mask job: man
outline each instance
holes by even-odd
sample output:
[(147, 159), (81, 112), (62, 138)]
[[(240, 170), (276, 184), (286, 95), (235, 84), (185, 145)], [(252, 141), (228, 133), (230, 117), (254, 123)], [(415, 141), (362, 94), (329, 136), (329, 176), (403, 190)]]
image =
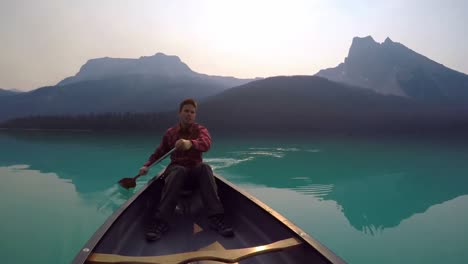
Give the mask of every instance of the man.
[(155, 213), (154, 218), (146, 233), (147, 240), (152, 241), (158, 240), (169, 228), (168, 221), (169, 217), (173, 212), (176, 206), (178, 198), (182, 189), (188, 185), (194, 185), (199, 188), (202, 200), (204, 205), (207, 210), (211, 228), (215, 230), (220, 234), (224, 236), (233, 236), (233, 229), (223, 222), (224, 210), (217, 193), (217, 188), (211, 167), (202, 161), (202, 153), (208, 151), (211, 146), (211, 137), (207, 129), (202, 125), (195, 123), (197, 104), (193, 99), (186, 99), (180, 103), (178, 117), (179, 115), (179, 123), (175, 126), (168, 129), (162, 139), (161, 143), (140, 170), (140, 175), (145, 175), (148, 171), (148, 167), (166, 153), (175, 147), (177, 149), (171, 155), (171, 161), (165, 172), (166, 177), (161, 199), (157, 209)]

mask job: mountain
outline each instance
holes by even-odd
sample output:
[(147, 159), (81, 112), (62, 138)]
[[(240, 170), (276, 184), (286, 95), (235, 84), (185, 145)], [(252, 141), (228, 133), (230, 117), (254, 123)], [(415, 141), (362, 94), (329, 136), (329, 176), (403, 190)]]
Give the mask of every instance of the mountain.
[(334, 82), (315, 76), (292, 76), (290, 77), (274, 77), (252, 82), (229, 90), (209, 98), (202, 103), (198, 112), (200, 122), (220, 130), (253, 131), (258, 130), (280, 132), (302, 131), (306, 132), (353, 131), (369, 132), (376, 131), (421, 131), (427, 129), (444, 129), (466, 123), (467, 111), (460, 106), (447, 105), (423, 101), (405, 97), (390, 95), (383, 95), (372, 90)]
[(118, 59), (106, 58), (90, 60), (83, 65), (77, 75), (65, 79), (55, 86), (44, 87), (28, 92), (6, 97), (0, 97), (0, 121), (12, 118), (31, 115), (61, 115), (112, 112), (155, 112), (173, 110), (183, 98), (192, 97), (199, 100), (214, 95), (232, 87), (247, 83), (253, 79), (237, 79), (232, 77), (210, 76), (194, 72), (176, 56), (169, 56), (159, 53), (153, 56), (136, 59)]
[(164, 77), (174, 79), (182, 78), (187, 79), (202, 79), (213, 82), (221, 86), (229, 88), (243, 84), (252, 79), (238, 79), (231, 77), (211, 76), (194, 72), (176, 56), (170, 56), (162, 53), (158, 53), (152, 56), (144, 56), (137, 59), (109, 58), (110, 57), (92, 59), (82, 66), (80, 70), (75, 76), (69, 77), (59, 82), (57, 85), (62, 86), (84, 81), (97, 80), (112, 79), (123, 76), (129, 76), (156, 77)]
[[(468, 129), (468, 108), (458, 105), (451, 105), (392, 95), (383, 95), (372, 90), (339, 83), (315, 76), (295, 76), (285, 77), (279, 76), (251, 82), (238, 87), (232, 88), (213, 96), (208, 97), (200, 102), (197, 117), (198, 121), (208, 127), (213, 133), (246, 134), (259, 132), (263, 135), (272, 134), (326, 134), (331, 133), (350, 134), (375, 134), (416, 133), (417, 135), (429, 133), (465, 133)], [(178, 121), (174, 110), (168, 112), (145, 114), (108, 114), (79, 116), (65, 119), (59, 116), (51, 117), (38, 117), (14, 119), (3, 123), (1, 127), (12, 128), (73, 129), (89, 129), (104, 130), (108, 129), (135, 130), (158, 130), (163, 131)], [(173, 102), (172, 109), (179, 103)]]
[(443, 101), (447, 103), (458, 103), (463, 104), (467, 102), (468, 98), (468, 75), (452, 70), (414, 51), (399, 43), (393, 42), (389, 37), (382, 43), (375, 42), (371, 35), (363, 38), (355, 37), (352, 42), (348, 55), (343, 62), (336, 67), (319, 71), (316, 75), (331, 80), (370, 89), (382, 94), (395, 95), (432, 101)]
[(15, 95), (23, 92), (20, 91), (15, 89), (1, 89), (0, 87), (0, 97), (5, 96)]

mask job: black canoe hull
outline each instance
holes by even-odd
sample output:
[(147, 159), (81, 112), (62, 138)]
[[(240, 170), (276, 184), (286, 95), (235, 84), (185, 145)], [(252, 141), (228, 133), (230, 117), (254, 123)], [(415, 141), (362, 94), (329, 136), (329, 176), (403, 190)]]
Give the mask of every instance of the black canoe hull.
[(77, 264), (88, 263), (87, 259), (93, 254), (109, 254), (125, 256), (164, 256), (189, 252), (196, 252), (216, 243), (224, 249), (243, 249), (265, 245), (290, 238), (296, 238), (301, 244), (284, 250), (257, 255), (243, 259), (238, 263), (345, 263), (343, 260), (282, 216), (251, 195), (241, 190), (226, 180), (216, 175), (219, 196), (226, 210), (225, 220), (233, 226), (235, 233), (234, 238), (224, 238), (209, 228), (201, 203), (196, 195), (190, 198), (181, 199), (191, 202), (184, 207), (179, 208), (171, 220), (170, 231), (158, 241), (149, 243), (145, 239), (144, 230), (151, 213), (157, 205), (160, 197), (163, 185), (161, 179), (153, 179), (143, 187), (108, 219), (79, 252), (72, 263)]

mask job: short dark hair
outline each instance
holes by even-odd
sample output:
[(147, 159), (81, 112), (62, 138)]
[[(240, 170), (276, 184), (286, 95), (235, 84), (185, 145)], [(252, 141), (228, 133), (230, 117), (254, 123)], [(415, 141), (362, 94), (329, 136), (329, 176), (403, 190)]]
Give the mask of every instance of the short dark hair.
[(195, 100), (191, 98), (190, 98), (183, 100), (180, 104), (179, 108), (179, 112), (181, 111), (184, 105), (191, 105), (195, 107), (195, 109), (197, 108), (197, 104)]

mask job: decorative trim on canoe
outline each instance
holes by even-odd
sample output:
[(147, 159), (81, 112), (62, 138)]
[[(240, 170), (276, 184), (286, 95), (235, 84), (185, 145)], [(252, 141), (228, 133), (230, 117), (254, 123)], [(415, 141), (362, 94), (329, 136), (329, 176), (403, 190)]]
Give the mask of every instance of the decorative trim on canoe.
[(182, 253), (160, 256), (155, 256), (139, 257), (97, 253), (91, 254), (87, 261), (93, 264), (127, 263), (150, 264), (173, 264), (186, 263), (191, 261), (212, 260), (230, 263), (237, 262), (243, 259), (258, 255), (282, 250), (299, 245), (302, 243), (299, 239), (293, 237), (287, 239), (281, 240), (270, 244), (247, 248), (222, 250), (204, 250)]

